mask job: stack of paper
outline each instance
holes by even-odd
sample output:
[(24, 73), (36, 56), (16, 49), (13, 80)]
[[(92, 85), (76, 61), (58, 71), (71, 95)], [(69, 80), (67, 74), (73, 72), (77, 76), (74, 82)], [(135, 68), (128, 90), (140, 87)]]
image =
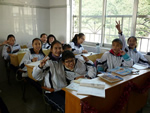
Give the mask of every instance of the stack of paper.
[(77, 94), (87, 95), (91, 95), (105, 98), (105, 83), (101, 81), (98, 79), (82, 79), (81, 81), (80, 79), (80, 84), (72, 82), (71, 84), (66, 87), (67, 88), (72, 90), (76, 90), (77, 92)]

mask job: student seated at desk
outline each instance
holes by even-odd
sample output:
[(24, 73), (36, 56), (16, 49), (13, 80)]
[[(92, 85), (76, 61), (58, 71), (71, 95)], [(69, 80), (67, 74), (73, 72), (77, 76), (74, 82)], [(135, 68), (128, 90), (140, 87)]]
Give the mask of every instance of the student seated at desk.
[(45, 57), (45, 54), (43, 52), (41, 46), (42, 48), (42, 43), (40, 39), (38, 38), (36, 38), (32, 40), (32, 44), (33, 48), (30, 48), (28, 52), (27, 51), (23, 58), (21, 62), (20, 63), (19, 69), (17, 73), (17, 78), (18, 80), (22, 80), (22, 77), (27, 77), (28, 76), (27, 73), (27, 69), (25, 65), (26, 64), (30, 64), (28, 63), (35, 62), (41, 60)]
[(87, 53), (88, 51), (84, 49), (84, 48), (81, 44), (83, 43), (85, 39), (85, 35), (82, 33), (78, 33), (80, 34), (75, 34), (74, 38), (73, 38), (71, 43), (70, 44), (72, 48), (72, 50), (74, 54)]
[(5, 60), (10, 60), (9, 54), (17, 53), (21, 48), (20, 49), (20, 45), (15, 43), (16, 41), (15, 36), (11, 34), (9, 35), (8, 35), (7, 39), (7, 43), (8, 44), (4, 45), (2, 52), (2, 56), (4, 59)]
[(131, 67), (133, 65), (133, 61), (125, 51), (121, 50), (123, 45), (121, 40), (119, 39), (114, 39), (112, 42), (112, 49), (109, 51), (104, 53), (102, 57), (100, 58), (102, 59), (97, 59), (97, 60), (96, 64), (98, 73), (102, 71), (107, 71), (107, 69), (111, 69), (121, 66), (126, 66)]
[(132, 58), (134, 63), (138, 63), (143, 64), (149, 66), (148, 60), (138, 51), (136, 50), (137, 44), (137, 38), (134, 36), (132, 36), (128, 38), (127, 42), (129, 46), (127, 46), (126, 42), (125, 37), (122, 32), (120, 28), (120, 20), (118, 23), (116, 20), (117, 25), (116, 23), (116, 28), (118, 31), (119, 35), (119, 39), (122, 41), (123, 45), (123, 50)]
[(51, 51), (49, 55), (50, 60), (49, 61), (46, 57), (41, 61), (39, 66), (33, 68), (33, 72), (32, 74), (33, 78), (39, 81), (43, 80), (44, 78), (44, 85), (48, 88), (53, 88), (54, 90), (54, 92), (46, 91), (45, 94), (45, 99), (52, 105), (56, 108), (57, 108), (63, 113), (64, 113), (65, 109), (65, 92), (61, 90), (63, 88), (67, 86), (67, 84), (65, 74), (64, 68), (63, 64), (61, 60), (62, 48), (62, 44), (58, 41), (54, 41), (51, 45)]
[(47, 42), (49, 45), (49, 47), (48, 45), (46, 49), (50, 49), (51, 47), (52, 42), (56, 41), (56, 37), (52, 34), (50, 34), (47, 38)]
[(41, 33), (40, 39), (42, 42), (42, 49), (47, 49), (49, 45), (47, 42), (47, 34), (43, 33), (42, 35)]
[(62, 59), (64, 66), (66, 74), (67, 82), (70, 83), (70, 81), (81, 78), (92, 78), (96, 77), (96, 69), (93, 62), (88, 59), (87, 57), (83, 56), (82, 56), (84, 59), (84, 61), (80, 59), (75, 58), (75, 56), (71, 51), (67, 50), (65, 51), (64, 51), (62, 55)]

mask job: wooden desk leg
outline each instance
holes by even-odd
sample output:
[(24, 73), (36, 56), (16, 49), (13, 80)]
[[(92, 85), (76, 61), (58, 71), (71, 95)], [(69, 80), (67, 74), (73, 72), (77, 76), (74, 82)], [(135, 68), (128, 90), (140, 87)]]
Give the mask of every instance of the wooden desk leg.
[(80, 99), (73, 95), (68, 92), (66, 92), (65, 95), (65, 113), (81, 113), (81, 108)]

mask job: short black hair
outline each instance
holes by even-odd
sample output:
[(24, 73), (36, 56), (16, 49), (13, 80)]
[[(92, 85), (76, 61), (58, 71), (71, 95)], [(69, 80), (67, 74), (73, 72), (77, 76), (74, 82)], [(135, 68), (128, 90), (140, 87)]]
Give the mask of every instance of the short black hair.
[(62, 59), (63, 63), (66, 59), (72, 58), (75, 58), (75, 56), (72, 51), (67, 50), (63, 52), (62, 55)]
[(39, 38), (35, 38), (32, 40), (32, 44), (33, 44), (35, 40), (39, 40), (41, 43), (42, 46), (42, 42)]
[(51, 50), (55, 44), (58, 43), (61, 45), (63, 44), (57, 40), (53, 41), (55, 42), (52, 42), (51, 46)]
[(137, 41), (137, 38), (134, 36), (130, 36), (127, 41), (127, 42), (132, 38), (136, 39), (134, 40)]
[(40, 36), (41, 39), (43, 35), (47, 35), (46, 36), (48, 35), (46, 33), (42, 33)]
[(65, 49), (70, 48), (72, 47), (68, 44), (64, 44), (63, 46), (63, 50), (67, 50)]
[(15, 36), (13, 34), (9, 34), (7, 37), (7, 40), (12, 37), (15, 39)]
[(122, 47), (123, 45), (123, 44), (121, 40), (117, 38), (113, 40), (112, 43), (117, 42), (115, 43), (119, 43)]

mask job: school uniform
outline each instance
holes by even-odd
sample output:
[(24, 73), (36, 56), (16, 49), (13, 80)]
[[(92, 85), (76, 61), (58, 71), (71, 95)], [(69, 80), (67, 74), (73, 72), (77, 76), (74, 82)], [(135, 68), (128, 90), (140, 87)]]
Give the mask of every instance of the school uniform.
[[(15, 44), (12, 46), (7, 44), (5, 45), (4, 46), (2, 52), (2, 56), (5, 60), (9, 60), (10, 59), (9, 54), (17, 53), (20, 49), (21, 49), (19, 44)], [(7, 52), (7, 48), (10, 48), (10, 53)]]
[(76, 54), (82, 53), (82, 52), (84, 49), (85, 48), (81, 45), (77, 45), (76, 43), (72, 42), (71, 41), (70, 45), (72, 48), (73, 53)]
[(42, 49), (49, 49), (49, 44), (47, 43), (43, 43), (42, 45)]
[(44, 68), (39, 68), (39, 66), (33, 68), (33, 72), (32, 74), (33, 78), (39, 81), (43, 80), (44, 78), (44, 86), (46, 86), (48, 88), (53, 88), (54, 90), (54, 92), (46, 91), (45, 93), (45, 97), (48, 102), (58, 108), (64, 113), (65, 105), (65, 96), (64, 91), (61, 90), (62, 88), (67, 86), (67, 82), (66, 81), (64, 68), (63, 64), (61, 60), (61, 58), (57, 58), (57, 60), (52, 54), (51, 52), (49, 55), (50, 58), (43, 67)]
[(137, 48), (132, 49), (128, 46), (127, 46), (126, 42), (125, 37), (121, 32), (119, 35), (119, 39), (122, 41), (123, 45), (123, 50), (132, 58), (134, 63), (138, 63), (146, 65), (150, 66), (149, 65), (148, 60), (139, 52), (135, 49)]
[(107, 71), (107, 70), (122, 66), (132, 67), (131, 66), (133, 65), (133, 61), (129, 56), (128, 54), (122, 55), (120, 55), (120, 52), (118, 55), (114, 55), (114, 53), (112, 49), (109, 51), (104, 53), (102, 57), (100, 58), (102, 59), (98, 59), (96, 63), (97, 67), (97, 71), (99, 72), (100, 71)]
[(76, 77), (83, 76), (88, 78), (92, 78), (96, 77), (96, 69), (93, 62), (90, 60), (86, 62), (80, 59), (75, 59), (75, 65), (73, 70), (70, 70), (68, 69), (64, 66), (66, 74), (66, 77), (69, 83), (72, 79), (73, 81)]
[(27, 69), (25, 65), (26, 64), (27, 64), (31, 63), (33, 58), (37, 57), (38, 59), (38, 61), (43, 59), (45, 56), (45, 55), (42, 50), (42, 48), (39, 52), (39, 54), (37, 54), (35, 53), (33, 48), (30, 48), (29, 51), (27, 51), (20, 63), (19, 68), (23, 70), (23, 71), (27, 71)]
[(51, 44), (50, 43), (46, 43), (49, 45), (45, 48), (48, 49), (52, 48), (51, 47)]

